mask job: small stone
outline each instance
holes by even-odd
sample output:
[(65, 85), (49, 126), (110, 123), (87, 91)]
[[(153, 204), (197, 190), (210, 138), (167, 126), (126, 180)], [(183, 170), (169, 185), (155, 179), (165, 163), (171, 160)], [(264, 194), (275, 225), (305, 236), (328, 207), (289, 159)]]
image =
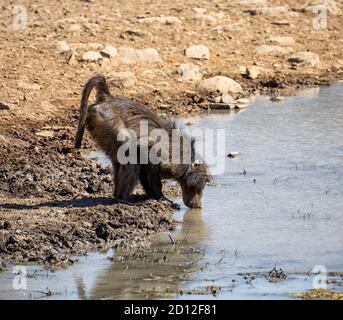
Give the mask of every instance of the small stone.
[(230, 152), (227, 156), (230, 158), (238, 157), (239, 156), (239, 152), (237, 151), (232, 151), (234, 152)]
[(286, 98), (282, 96), (274, 96), (270, 98), (271, 101), (278, 102), (282, 101)]
[(206, 59), (208, 60), (210, 55), (208, 47), (202, 44), (198, 44), (200, 45), (195, 45), (188, 47), (185, 51), (185, 53), (186, 57), (196, 59)]
[(234, 98), (230, 95), (226, 93), (225, 93), (221, 96), (221, 100), (224, 104), (225, 103), (229, 105), (233, 105), (235, 102)]
[(118, 49), (118, 53), (120, 61), (123, 63), (128, 63), (126, 64), (135, 63), (137, 60), (138, 59), (136, 50), (134, 48), (122, 47)]
[(242, 93), (242, 89), (241, 85), (232, 79), (228, 77), (222, 76), (217, 76), (207, 79), (201, 81), (201, 87), (208, 91), (213, 92), (217, 92), (217, 91), (223, 94), (226, 93)]
[(256, 66), (246, 67), (246, 75), (248, 79), (255, 79), (257, 78), (265, 71), (264, 68)]
[(82, 60), (87, 61), (96, 61), (102, 59), (102, 55), (99, 52), (95, 51), (89, 51), (85, 53), (84, 53), (82, 57)]
[(183, 82), (184, 81), (200, 81), (202, 78), (202, 73), (200, 68), (199, 67), (199, 66), (192, 64), (181, 64), (179, 68), (178, 69), (178, 73), (181, 74)]
[(250, 100), (249, 99), (241, 98), (243, 99), (239, 99), (235, 101), (235, 108), (239, 109), (246, 108), (250, 102)]
[(218, 110), (229, 110), (230, 108), (230, 106), (228, 104), (224, 103), (213, 103), (209, 105), (210, 110), (211, 109)]
[(106, 45), (100, 52), (101, 55), (107, 58), (111, 58), (115, 57), (118, 53), (117, 49), (111, 45)]
[(52, 130), (42, 130), (35, 133), (37, 134), (35, 135), (43, 137), (47, 137), (51, 138), (54, 137), (54, 131)]
[(313, 66), (320, 64), (320, 60), (318, 55), (314, 53), (310, 52), (302, 51), (304, 52), (300, 52), (296, 53), (289, 58), (288, 61), (295, 64), (309, 64)]
[(261, 55), (284, 55), (288, 54), (294, 50), (292, 48), (276, 46), (274, 45), (262, 45), (255, 48), (255, 53)]
[(0, 110), (11, 110), (15, 109), (15, 105), (10, 103), (8, 103), (0, 102)]
[(70, 47), (66, 41), (59, 41), (56, 43), (56, 47), (57, 51), (61, 53), (68, 52), (70, 51)]
[(152, 24), (156, 23), (170, 25), (176, 24), (180, 24), (182, 23), (180, 19), (174, 16), (163, 16), (159, 17), (154, 17), (140, 18), (136, 21), (139, 23), (148, 24)]
[(295, 44), (295, 41), (293, 37), (289, 36), (269, 36), (267, 39), (268, 42), (272, 44), (276, 44), (282, 46), (290, 46)]
[(153, 48), (147, 48), (143, 49), (140, 49), (136, 50), (137, 57), (139, 61), (151, 63), (158, 63), (162, 62), (162, 59), (161, 59), (157, 50)]
[(76, 57), (76, 53), (74, 50), (70, 55), (68, 59), (68, 64), (71, 65), (75, 65), (77, 62)]

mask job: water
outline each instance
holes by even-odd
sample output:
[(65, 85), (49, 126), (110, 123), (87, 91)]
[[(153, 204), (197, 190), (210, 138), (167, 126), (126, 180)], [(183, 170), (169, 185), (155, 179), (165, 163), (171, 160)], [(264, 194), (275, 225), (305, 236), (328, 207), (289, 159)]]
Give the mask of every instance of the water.
[[(305, 274), (321, 265), (329, 271), (343, 271), (343, 91), (343, 85), (334, 86), (306, 90), (277, 104), (264, 97), (257, 98), (244, 112), (215, 114), (183, 120), (202, 128), (226, 128), (225, 152), (239, 151), (240, 155), (236, 158), (226, 158), (225, 174), (215, 178), (214, 184), (205, 189), (202, 210), (188, 210), (184, 206), (174, 217), (182, 222), (175, 232), (159, 234), (154, 237), (154, 246), (139, 257), (123, 253), (91, 254), (69, 269), (53, 273), (31, 266), (29, 272), (37, 270), (34, 277), (28, 279), (29, 290), (12, 290), (13, 275), (9, 272), (0, 273), (0, 298), (49, 298), (53, 299), (98, 298), (120, 299), (133, 298), (219, 298), (223, 299), (240, 298), (288, 299), (290, 293), (312, 289), (315, 276)], [(275, 283), (268, 282), (265, 275), (275, 266), (282, 269), (289, 275), (286, 280)], [(46, 287), (57, 294), (50, 296), (45, 295)]]

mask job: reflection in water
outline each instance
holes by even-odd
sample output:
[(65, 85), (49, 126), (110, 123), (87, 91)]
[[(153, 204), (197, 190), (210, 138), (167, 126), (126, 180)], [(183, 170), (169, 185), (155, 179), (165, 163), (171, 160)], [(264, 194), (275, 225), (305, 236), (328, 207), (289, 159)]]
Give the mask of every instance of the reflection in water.
[(128, 253), (123, 252), (113, 257), (114, 263), (98, 279), (91, 295), (91, 299), (99, 299), (103, 297), (121, 299), (137, 299), (163, 297), (176, 294), (180, 294), (183, 282), (188, 281), (192, 278), (192, 273), (199, 270), (204, 253), (198, 244), (205, 242), (209, 231), (202, 218), (202, 213), (200, 209), (190, 209), (184, 213), (183, 223), (174, 234), (165, 234), (157, 235), (154, 240), (154, 244), (152, 248), (142, 252)]

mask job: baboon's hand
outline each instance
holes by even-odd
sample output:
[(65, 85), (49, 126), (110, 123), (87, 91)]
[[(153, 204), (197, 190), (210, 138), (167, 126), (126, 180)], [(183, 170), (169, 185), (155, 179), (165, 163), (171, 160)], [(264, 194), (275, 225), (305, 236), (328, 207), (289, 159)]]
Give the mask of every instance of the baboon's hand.
[(176, 210), (180, 210), (180, 208), (181, 208), (179, 204), (175, 203), (171, 200), (164, 196), (163, 195), (163, 199), (167, 201), (171, 206), (172, 208)]

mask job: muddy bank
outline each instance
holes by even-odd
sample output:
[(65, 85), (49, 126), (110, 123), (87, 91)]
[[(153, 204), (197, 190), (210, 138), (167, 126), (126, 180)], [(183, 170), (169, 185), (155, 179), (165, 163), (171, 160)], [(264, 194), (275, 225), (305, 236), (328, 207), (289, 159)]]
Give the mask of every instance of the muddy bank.
[(10, 203), (0, 205), (0, 231), (1, 235), (0, 250), (0, 255), (3, 266), (9, 263), (17, 263), (38, 262), (44, 264), (57, 265), (61, 266), (70, 264), (74, 262), (73, 256), (84, 254), (93, 249), (104, 249), (110, 247), (120, 247), (134, 249), (141, 248), (149, 244), (147, 236), (155, 232), (173, 229), (174, 225), (171, 219), (171, 209), (165, 203), (150, 201), (138, 204), (134, 206), (113, 204), (112, 200), (107, 198), (103, 199), (82, 199), (70, 201), (46, 202), (40, 202), (26, 201)]

